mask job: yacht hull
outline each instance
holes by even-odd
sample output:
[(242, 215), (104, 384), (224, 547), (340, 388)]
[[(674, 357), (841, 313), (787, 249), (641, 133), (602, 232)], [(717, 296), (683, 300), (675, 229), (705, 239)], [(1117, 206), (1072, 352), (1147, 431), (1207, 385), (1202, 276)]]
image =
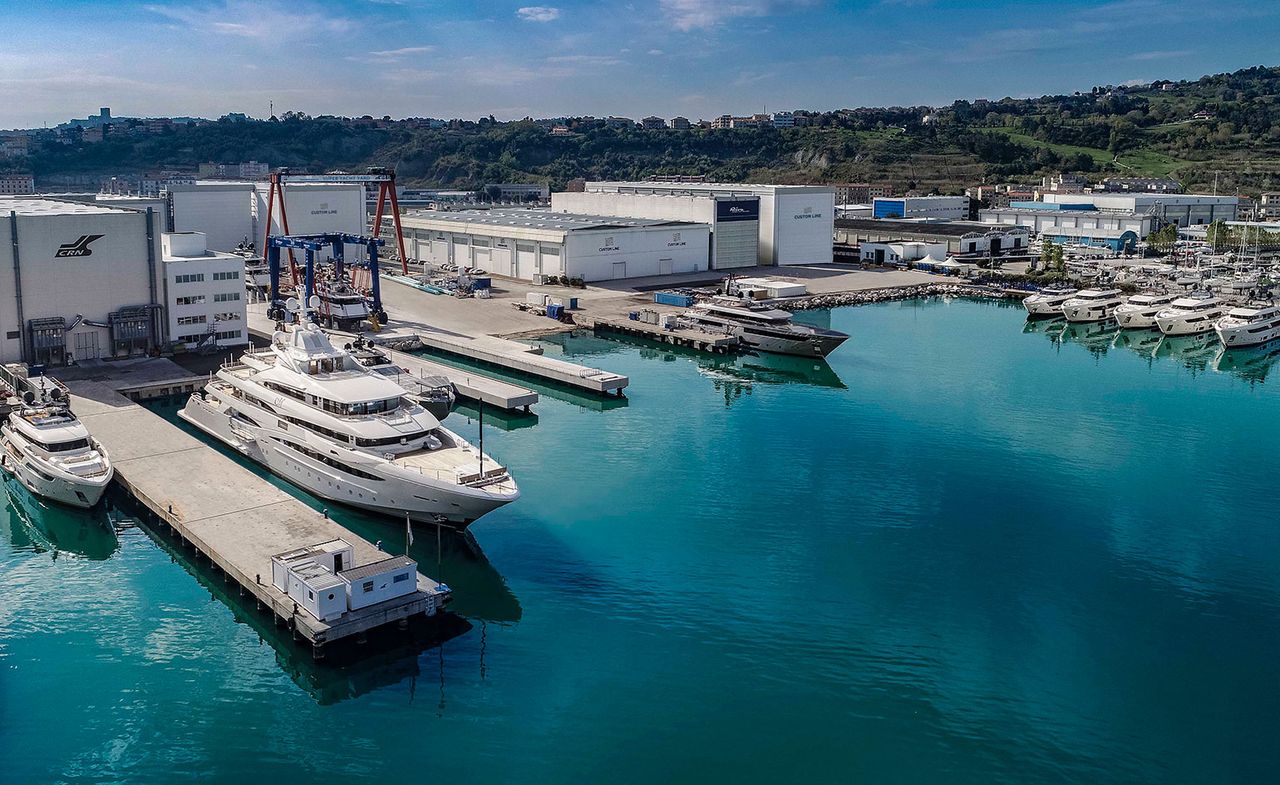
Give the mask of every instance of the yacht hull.
[(1213, 331), (1215, 320), (1221, 316), (1220, 312), (1201, 317), (1194, 322), (1183, 316), (1165, 317), (1157, 317), (1156, 324), (1159, 330), (1164, 334), (1170, 336), (1179, 336), (1198, 335)]
[(1114, 317), (1121, 328), (1130, 329), (1156, 329), (1155, 313), (1161, 308), (1153, 308), (1145, 310), (1125, 310), (1121, 307), (1114, 312)]
[(1115, 306), (1104, 307), (1088, 306), (1065, 306), (1062, 312), (1067, 321), (1077, 323), (1087, 323), (1104, 322), (1112, 318)]
[(355, 477), (334, 468), (299, 450), (284, 430), (260, 427), (235, 415), (235, 409), (220, 401), (208, 399), (196, 392), (178, 414), (183, 420), (269, 469), (273, 473), (314, 496), (372, 512), (429, 524), (443, 523), (456, 528), (464, 528), (482, 516), (514, 500), (516, 496), (501, 496), (430, 479), (424, 476), (411, 482), (390, 473), (377, 479)]
[(0, 444), (3, 448), (2, 467), (9, 472), (30, 492), (45, 499), (76, 508), (86, 509), (95, 506), (102, 498), (112, 477), (112, 471), (99, 478), (75, 477), (46, 466), (37, 467), (31, 458), (20, 453), (13, 445), (8, 436), (6, 427), (0, 430)]
[(1215, 328), (1218, 336), (1223, 345), (1229, 348), (1259, 346), (1280, 338), (1280, 323), (1275, 322), (1264, 324), (1242, 324), (1227, 326), (1219, 326)]
[(849, 337), (844, 335), (827, 335), (823, 334), (799, 335), (792, 337), (758, 333), (746, 328), (737, 328), (735, 333), (744, 345), (754, 350), (780, 354), (813, 357), (825, 357), (841, 345)]

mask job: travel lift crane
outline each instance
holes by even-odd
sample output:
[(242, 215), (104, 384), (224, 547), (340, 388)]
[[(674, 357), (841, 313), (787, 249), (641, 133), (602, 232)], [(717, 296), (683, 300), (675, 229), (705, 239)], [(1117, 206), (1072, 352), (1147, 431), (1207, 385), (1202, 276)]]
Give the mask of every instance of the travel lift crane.
[[(287, 168), (278, 169), (270, 174), (266, 214), (264, 224), (264, 248), (269, 247), (276, 198), (278, 193), (281, 224), (284, 237), (290, 234), (284, 195), (284, 185), (289, 182), (300, 183), (357, 183), (365, 185), (377, 183), (379, 188), (375, 219), (372, 228), (372, 238), (379, 238), (385, 206), (389, 204), (403, 273), (408, 276), (408, 268), (395, 184), (395, 172), (391, 168), (371, 167), (363, 174), (353, 174), (342, 172), (316, 175), (291, 173)], [(295, 287), (299, 282), (299, 272), (293, 252), (294, 246), (289, 246), (290, 273)], [(377, 284), (375, 270), (374, 288), (376, 292)], [(277, 293), (273, 290), (272, 297)]]
[[(315, 291), (315, 279), (314, 272), (316, 252), (331, 248), (335, 277), (340, 280), (343, 274), (345, 244), (362, 245), (366, 247), (372, 284), (372, 306), (370, 317), (378, 324), (385, 324), (387, 317), (381, 301), (377, 249), (386, 243), (382, 238), (342, 233), (328, 233), (313, 235), (269, 235), (266, 240), (266, 252), (270, 284), (268, 317), (278, 322), (286, 320), (286, 311), (280, 288), (280, 252), (282, 248), (303, 250), (305, 262), (303, 303), (310, 303)], [(318, 319), (318, 315), (313, 313), (312, 320)]]

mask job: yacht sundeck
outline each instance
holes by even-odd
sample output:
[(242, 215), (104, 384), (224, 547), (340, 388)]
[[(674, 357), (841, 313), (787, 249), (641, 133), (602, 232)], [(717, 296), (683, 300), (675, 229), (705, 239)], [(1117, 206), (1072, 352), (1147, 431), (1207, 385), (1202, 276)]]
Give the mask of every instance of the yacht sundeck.
[(1120, 327), (1128, 329), (1148, 329), (1156, 327), (1155, 316), (1161, 310), (1167, 307), (1178, 297), (1173, 294), (1151, 292), (1135, 294), (1114, 310), (1114, 317)]
[(803, 356), (826, 356), (850, 337), (842, 332), (794, 323), (790, 312), (731, 297), (718, 296), (696, 305), (684, 313), (684, 317), (696, 325), (721, 331), (738, 337), (744, 345), (760, 351)]
[(1062, 305), (1076, 295), (1077, 289), (1068, 287), (1050, 287), (1023, 299), (1023, 304), (1027, 311), (1029, 316), (1035, 318), (1062, 316)]
[[(269, 349), (245, 352), (239, 364), (224, 366), (204, 389), (192, 395), (179, 416), (272, 470), (276, 474), (320, 497), (393, 516), (463, 526), (519, 497), (517, 485), (505, 467), (441, 425), (438, 419), (408, 396), (404, 387), (359, 363), (348, 351), (335, 347), (326, 334), (304, 316), (303, 324), (274, 333)], [(297, 312), (297, 302), (290, 300), (290, 311)]]
[(345, 347), (360, 364), (374, 372), (384, 376), (406, 389), (411, 400), (420, 404), (438, 420), (443, 421), (451, 411), (456, 401), (456, 392), (452, 383), (446, 377), (438, 375), (413, 376), (410, 372), (394, 363), (386, 353), (360, 336), (355, 341)]
[(36, 393), (27, 392), (24, 397), (24, 405), (10, 414), (0, 430), (0, 443), (3, 447), (2, 464), (30, 491), (39, 496), (75, 507), (86, 508), (94, 506), (102, 497), (113, 475), (113, 470), (106, 452), (71, 411), (65, 395), (59, 387), (42, 388), (46, 399), (38, 402)]
[(1211, 295), (1202, 293), (1197, 295), (1175, 299), (1170, 305), (1157, 313), (1155, 319), (1158, 328), (1166, 335), (1196, 335), (1213, 330), (1216, 320), (1222, 316), (1225, 310), (1221, 302)]
[(1123, 301), (1120, 290), (1116, 289), (1086, 289), (1079, 292), (1073, 297), (1062, 304), (1062, 313), (1069, 322), (1099, 322), (1108, 320)]
[(1229, 348), (1260, 345), (1280, 338), (1280, 307), (1271, 305), (1231, 308), (1226, 315), (1217, 321), (1214, 328), (1223, 345)]

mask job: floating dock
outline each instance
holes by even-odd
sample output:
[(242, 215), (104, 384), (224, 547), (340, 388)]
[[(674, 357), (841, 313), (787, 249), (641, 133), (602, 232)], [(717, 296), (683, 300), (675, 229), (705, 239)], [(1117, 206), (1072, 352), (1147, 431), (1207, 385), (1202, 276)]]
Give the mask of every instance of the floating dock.
[(527, 410), (540, 399), (536, 391), (491, 378), (463, 369), (430, 361), (420, 356), (379, 345), (380, 350), (386, 353), (391, 360), (415, 375), (436, 375), (448, 378), (461, 398), (473, 401), (480, 401), (487, 405), (510, 411)]
[(659, 342), (716, 354), (724, 354), (738, 352), (742, 349), (739, 339), (735, 336), (702, 332), (698, 330), (680, 329), (665, 329), (659, 326), (628, 319), (596, 319), (584, 320), (584, 325), (598, 331), (612, 332), (641, 337)]
[(389, 555), (211, 447), (121, 394), (109, 382), (72, 379), (68, 384), (75, 413), (111, 456), (116, 480), (152, 513), (159, 525), (168, 527), (177, 535), (272, 614), (276, 622), (311, 644), (314, 657), (321, 658), (324, 645), (393, 623), (401, 623), (418, 614), (435, 615), (451, 597), (449, 588), (417, 572), (416, 590), (365, 608), (350, 610), (327, 622), (314, 617), (272, 583), (272, 556), (340, 539), (352, 547), (355, 568), (387, 559)]
[(544, 356), (538, 348), (518, 342), (491, 336), (471, 336), (432, 330), (413, 330), (412, 334), (428, 349), (499, 367), (505, 370), (528, 374), (543, 380), (598, 394), (621, 394), (630, 381), (626, 376)]

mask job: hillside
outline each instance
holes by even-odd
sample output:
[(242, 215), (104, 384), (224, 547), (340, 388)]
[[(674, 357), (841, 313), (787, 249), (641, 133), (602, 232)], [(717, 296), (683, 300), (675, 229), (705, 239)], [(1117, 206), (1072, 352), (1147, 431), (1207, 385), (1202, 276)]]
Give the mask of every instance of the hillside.
[(335, 118), (317, 119), (291, 114), (279, 121), (219, 122), (182, 126), (156, 136), (120, 136), (92, 144), (43, 144), (29, 161), (37, 177), (62, 174), (107, 174), (163, 167), (193, 167), (200, 162), (256, 160), (317, 171), (373, 165), (394, 166), (406, 184), (474, 189), (486, 182), (546, 181), (559, 188), (573, 178), (626, 179), (666, 174), (701, 174), (727, 181), (807, 182), (891, 181), (900, 188), (955, 192), (976, 182), (1030, 181), (1047, 172), (1071, 171), (1176, 177), (1190, 188), (1211, 188), (1217, 172), (1219, 192), (1255, 193), (1280, 187), (1280, 68), (1259, 67), (1177, 83), (1160, 82), (1141, 88), (1095, 88), (1091, 92), (1029, 99), (958, 101), (944, 108), (898, 107), (798, 113), (812, 122), (809, 127), (782, 129), (666, 130), (610, 129), (595, 121), (569, 121), (576, 134), (557, 138), (533, 121), (498, 123), (489, 118), (433, 129), (406, 122), (364, 123)]

